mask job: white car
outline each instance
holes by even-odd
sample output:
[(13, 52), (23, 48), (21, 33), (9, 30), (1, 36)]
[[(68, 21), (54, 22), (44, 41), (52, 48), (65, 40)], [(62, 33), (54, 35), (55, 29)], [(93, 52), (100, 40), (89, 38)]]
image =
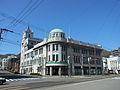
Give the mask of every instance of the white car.
[(5, 78), (1, 78), (0, 76), (0, 85), (6, 82), (6, 79)]

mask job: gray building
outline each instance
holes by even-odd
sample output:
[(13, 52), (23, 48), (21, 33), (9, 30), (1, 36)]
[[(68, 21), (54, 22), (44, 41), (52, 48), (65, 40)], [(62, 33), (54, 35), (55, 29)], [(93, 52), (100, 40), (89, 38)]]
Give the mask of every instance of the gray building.
[(112, 50), (111, 53), (112, 56), (120, 56), (120, 48), (114, 50)]
[(2, 68), (2, 58), (0, 58), (0, 71)]
[[(28, 42), (25, 40), (34, 39), (34, 42), (36, 42), (38, 39), (37, 40), (33, 38), (33, 32), (31, 33), (31, 29), (27, 30), (23, 33), (23, 37), (21, 51), (20, 69), (20, 73), (28, 73), (26, 74), (35, 73), (39, 73), (42, 75), (81, 75), (94, 75), (101, 74), (102, 72), (102, 58), (101, 53), (102, 49), (101, 46), (97, 45), (74, 40), (70, 37), (65, 37), (65, 33), (60, 29), (53, 29), (49, 34), (48, 38), (44, 38), (43, 40), (39, 39), (40, 40), (38, 44), (37, 42), (36, 45), (32, 46), (32, 48), (29, 48), (29, 42)], [(30, 37), (31, 35), (32, 37)]]
[(2, 64), (1, 69), (4, 70), (8, 70), (9, 67), (8, 66), (9, 63), (8, 63), (10, 59), (17, 58), (15, 55), (12, 55), (8, 56), (6, 58), (2, 58), (1, 62), (2, 60)]

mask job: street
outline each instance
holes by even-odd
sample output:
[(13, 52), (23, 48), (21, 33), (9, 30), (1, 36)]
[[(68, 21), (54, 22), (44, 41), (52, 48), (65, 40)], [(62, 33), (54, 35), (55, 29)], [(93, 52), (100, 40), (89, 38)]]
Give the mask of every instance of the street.
[(52, 80), (54, 79), (49, 80), (45, 80), (41, 81), (41, 82), (37, 80), (37, 81), (26, 83), (24, 82), (23, 84), (23, 82), (18, 84), (16, 83), (15, 85), (15, 83), (12, 85), (4, 85), (4, 87), (1, 87), (1, 90), (119, 90), (120, 86), (119, 87), (120, 79), (119, 77), (118, 79), (112, 78), (107, 78), (109, 79), (105, 79), (90, 81), (82, 82), (74, 83), (74, 80), (73, 83), (70, 83), (70, 80)]
[(39, 79), (41, 77), (30, 76), (22, 75), (18, 75), (14, 74), (4, 71), (0, 71), (0, 77), (7, 79), (5, 80), (9, 82), (10, 81), (15, 81), (24, 80), (28, 80)]
[[(113, 78), (109, 78), (111, 79), (104, 79), (92, 81), (85, 82), (72, 84), (59, 86), (50, 88), (43, 89), (46, 90), (120, 90), (120, 84), (119, 86), (120, 80), (120, 78), (115, 78), (117, 79)], [(36, 90), (40, 90), (38, 89), (33, 89)]]
[[(111, 76), (83, 76), (71, 77), (65, 76), (67, 77), (63, 76), (59, 77), (52, 76), (54, 77), (34, 77), (26, 76), (23, 78), (16, 80), (18, 79), (14, 79), (17, 77), (17, 78), (19, 77), (23, 77), (18, 75), (12, 75), (15, 76), (15, 77), (12, 82), (12, 79), (11, 81), (7, 81), (7, 83), (3, 85), (0, 85), (0, 90), (102, 90), (100, 89), (105, 90), (119, 90), (120, 86), (119, 85), (120, 81), (120, 77), (118, 76), (113, 76), (115, 75)], [(12, 76), (11, 74), (10, 76)], [(115, 78), (116, 77), (118, 78)]]

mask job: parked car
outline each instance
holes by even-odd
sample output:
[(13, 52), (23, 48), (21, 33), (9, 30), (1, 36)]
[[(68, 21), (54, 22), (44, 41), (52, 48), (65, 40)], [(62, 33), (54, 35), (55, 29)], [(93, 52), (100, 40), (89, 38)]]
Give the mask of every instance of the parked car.
[(0, 85), (1, 85), (6, 82), (6, 79), (5, 78), (1, 78), (0, 76)]

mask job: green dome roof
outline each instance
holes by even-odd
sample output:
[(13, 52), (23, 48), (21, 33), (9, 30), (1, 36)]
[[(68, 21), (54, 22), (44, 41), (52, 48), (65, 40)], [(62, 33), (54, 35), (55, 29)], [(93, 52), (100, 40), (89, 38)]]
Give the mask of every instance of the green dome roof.
[(60, 29), (54, 29), (49, 33), (57, 33), (55, 32), (61, 33), (65, 33)]

